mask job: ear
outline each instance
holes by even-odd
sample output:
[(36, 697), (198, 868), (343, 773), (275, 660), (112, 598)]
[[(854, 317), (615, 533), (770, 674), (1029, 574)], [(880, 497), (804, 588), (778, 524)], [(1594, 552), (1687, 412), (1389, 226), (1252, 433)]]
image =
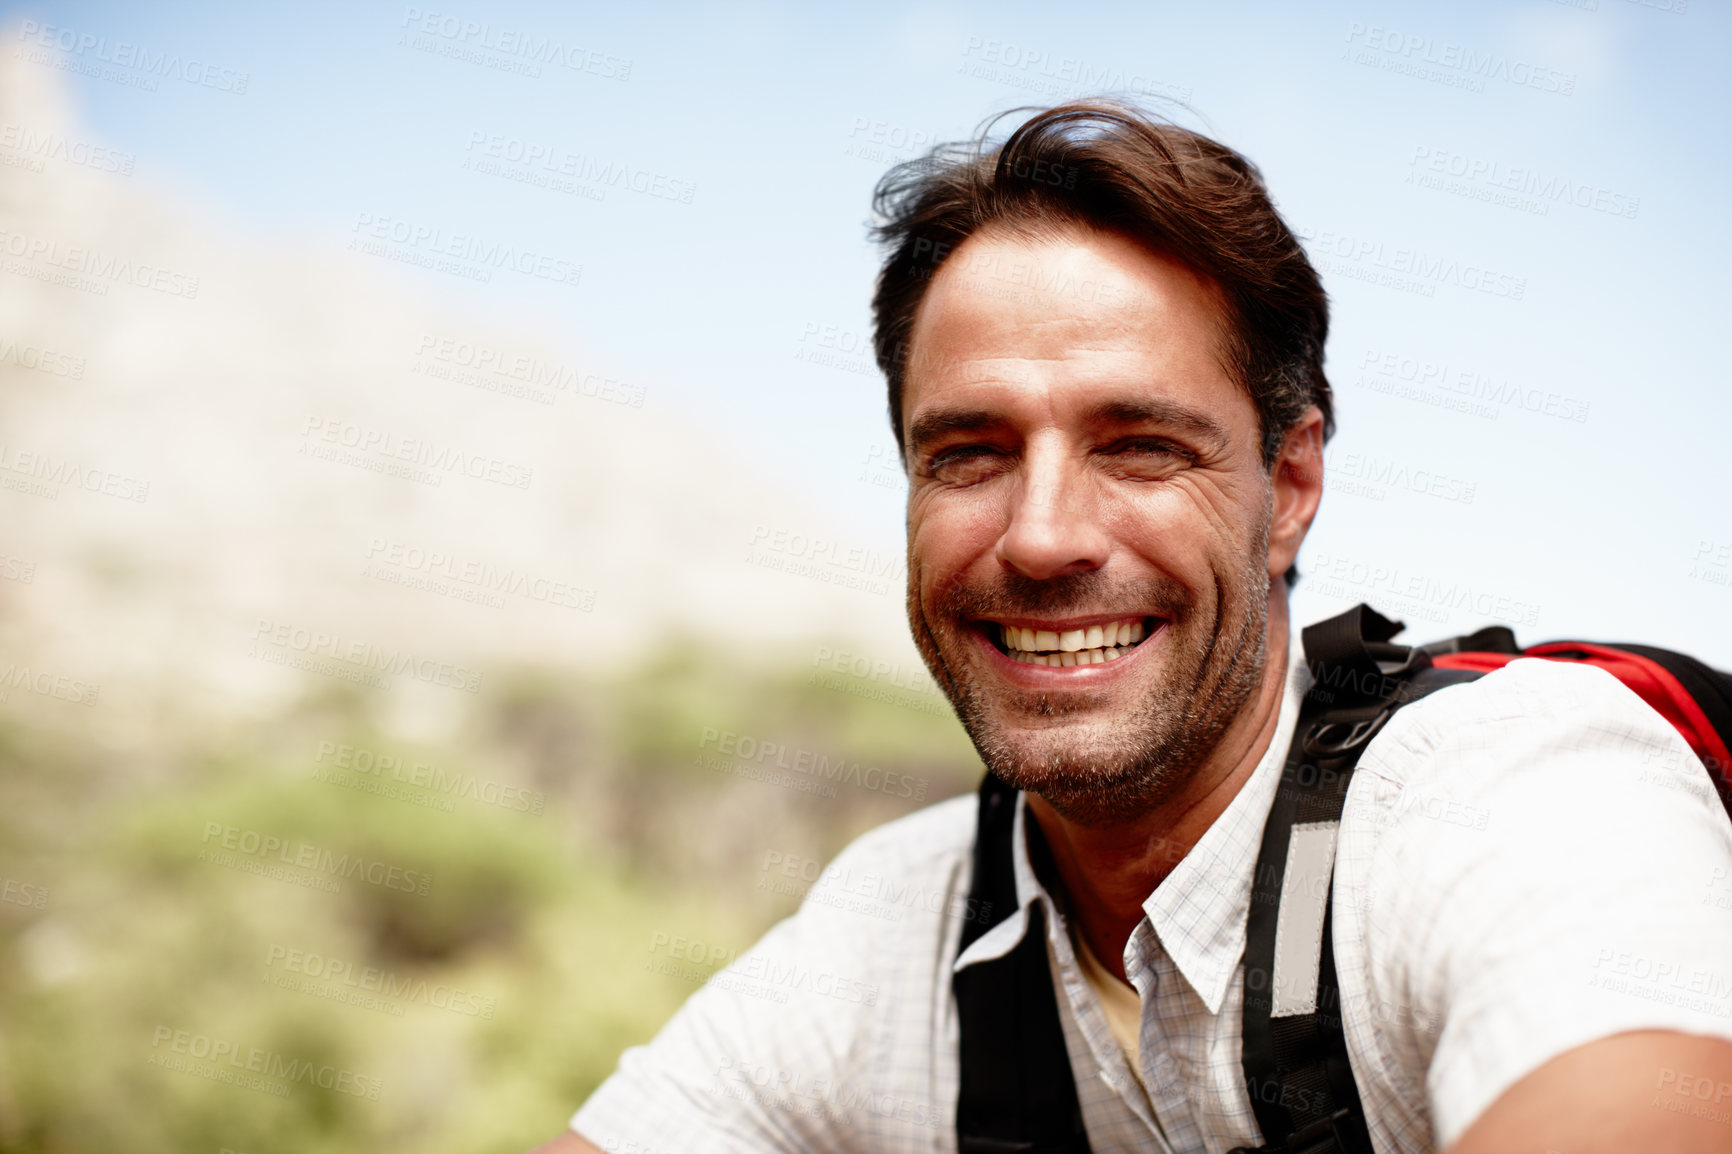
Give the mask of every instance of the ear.
[(1268, 573), (1272, 580), (1279, 579), (1293, 563), (1320, 505), (1323, 488), (1323, 418), (1319, 407), (1311, 406), (1285, 436), (1280, 450), (1271, 468), (1272, 512), (1269, 540)]

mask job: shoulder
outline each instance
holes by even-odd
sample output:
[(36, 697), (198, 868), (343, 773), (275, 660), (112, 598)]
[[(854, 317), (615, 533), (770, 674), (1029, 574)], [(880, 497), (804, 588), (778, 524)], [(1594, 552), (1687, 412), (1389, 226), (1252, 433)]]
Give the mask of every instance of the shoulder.
[(1704, 767), (1673, 727), (1629, 688), (1601, 669), (1572, 663), (1522, 658), (1471, 683), (1447, 688), (1398, 711), (1365, 751), (1350, 791), (1344, 837), (1352, 826), (1361, 853), (1371, 850), (1364, 837), (1373, 831), (1386, 865), (1450, 862), (1461, 868), (1495, 849), (1517, 854), (1526, 867), (1543, 853), (1604, 854), (1610, 832), (1620, 850), (1646, 849), (1673, 839), (1681, 828), (1716, 835), (1727, 819)]
[(975, 837), (978, 795), (971, 793), (939, 802), (871, 829), (857, 838), (841, 851), (834, 863), (905, 870), (930, 868), (958, 855), (967, 857)]
[(938, 920), (966, 898), (977, 811), (977, 796), (970, 794), (943, 801), (870, 830), (849, 844), (813, 880), (800, 913), (801, 919), (834, 922), (839, 914), (858, 915), (847, 920), (858, 927), (896, 925), (906, 930), (919, 923)]
[(1563, 759), (1546, 755), (1576, 753), (1598, 761), (1652, 760), (1657, 753), (1689, 752), (1671, 726), (1636, 694), (1604, 670), (1586, 665), (1537, 659), (1519, 659), (1472, 682), (1444, 689), (1398, 711), (1366, 751), (1360, 767), (1396, 785), (1419, 784), (1437, 773), (1472, 773), (1475, 766), (1497, 774), (1500, 781), (1557, 768)]
[[(1365, 751), (1343, 814), (1339, 861), (1349, 895), (1359, 906), (1374, 969), (1379, 957), (1420, 984), (1513, 964), (1513, 953), (1554, 961), (1554, 949), (1566, 946), (1587, 957), (1643, 939), (1662, 909), (1682, 927), (1703, 928), (1698, 908), (1711, 881), (1732, 862), (1732, 827), (1702, 763), (1668, 722), (1613, 676), (1592, 666), (1520, 659), (1469, 684), (1448, 688), (1399, 711)], [(1533, 940), (1547, 926), (1551, 946)]]
[(1435, 737), (1441, 728), (1477, 724), (1517, 723), (1522, 724), (1609, 722), (1641, 727), (1651, 721), (1664, 727), (1664, 722), (1633, 692), (1606, 671), (1588, 664), (1523, 657), (1471, 682), (1439, 692), (1398, 712), (1390, 732), (1404, 730)]

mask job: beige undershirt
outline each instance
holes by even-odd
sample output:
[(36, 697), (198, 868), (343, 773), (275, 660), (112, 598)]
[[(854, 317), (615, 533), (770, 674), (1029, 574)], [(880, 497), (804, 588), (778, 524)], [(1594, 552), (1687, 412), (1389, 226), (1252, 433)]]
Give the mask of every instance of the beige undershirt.
[(1095, 956), (1079, 932), (1074, 937), (1078, 960), (1085, 977), (1095, 992), (1110, 1032), (1121, 1047), (1133, 1075), (1141, 1085), (1143, 1078), (1139, 1057), (1142, 1009), (1138, 992), (1131, 986), (1107, 970)]

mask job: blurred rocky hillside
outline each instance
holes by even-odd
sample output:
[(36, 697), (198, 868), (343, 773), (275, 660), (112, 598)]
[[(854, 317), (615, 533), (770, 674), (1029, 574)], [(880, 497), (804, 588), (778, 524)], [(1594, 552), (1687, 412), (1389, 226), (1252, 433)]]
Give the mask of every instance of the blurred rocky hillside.
[[(671, 635), (750, 645), (742, 660), (796, 638), (850, 636), (911, 658), (899, 619), (901, 557), (817, 555), (801, 534), (823, 537), (827, 518), (684, 417), (649, 383), (615, 381), (591, 370), (582, 353), (531, 332), (484, 328), (435, 304), (412, 250), (383, 236), (366, 251), (344, 251), (345, 237), (304, 244), (249, 236), (210, 223), (134, 170), (135, 162), (75, 120), (62, 76), (11, 51), (0, 55), (0, 619), (0, 655), (65, 701), (97, 686), (110, 719), (170, 698), (219, 713), (236, 702), (282, 700), (312, 663), (334, 677), (395, 676), (392, 700), (406, 726), (442, 712), (452, 684), (525, 662), (596, 671), (627, 666)], [(849, 589), (874, 571), (887, 595)]]

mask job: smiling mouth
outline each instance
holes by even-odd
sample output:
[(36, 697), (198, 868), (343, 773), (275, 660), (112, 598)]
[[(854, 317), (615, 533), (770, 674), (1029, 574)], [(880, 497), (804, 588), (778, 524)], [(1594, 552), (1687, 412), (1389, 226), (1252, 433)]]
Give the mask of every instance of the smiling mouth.
[(1159, 627), (1161, 618), (1127, 618), (1122, 620), (1065, 631), (1032, 629), (989, 621), (980, 623), (982, 630), (999, 650), (1013, 660), (1028, 664), (1070, 667), (1104, 663), (1119, 659), (1141, 643)]

